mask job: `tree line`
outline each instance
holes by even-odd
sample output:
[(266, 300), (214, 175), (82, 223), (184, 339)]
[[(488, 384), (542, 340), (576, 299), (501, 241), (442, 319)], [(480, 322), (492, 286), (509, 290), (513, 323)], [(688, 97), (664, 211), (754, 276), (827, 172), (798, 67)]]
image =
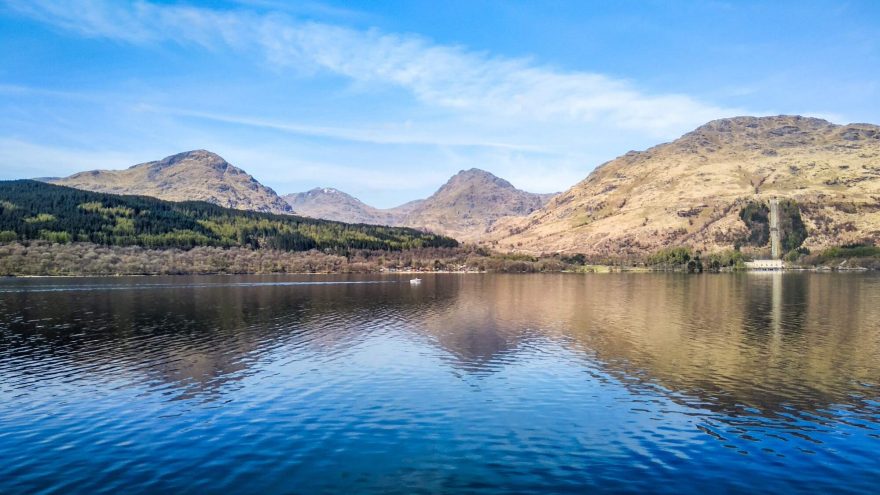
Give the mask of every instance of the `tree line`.
[(28, 180), (0, 181), (0, 242), (43, 240), (61, 244), (80, 242), (106, 246), (138, 246), (155, 249), (172, 248), (186, 250), (201, 247), (268, 249), (283, 251), (304, 251), (315, 250), (343, 254), (350, 250), (374, 250), (395, 251), (430, 247), (457, 248), (458, 242), (454, 239), (409, 228), (351, 224), (294, 216), (231, 209), (199, 201), (173, 202), (140, 196), (127, 196), (93, 192)]

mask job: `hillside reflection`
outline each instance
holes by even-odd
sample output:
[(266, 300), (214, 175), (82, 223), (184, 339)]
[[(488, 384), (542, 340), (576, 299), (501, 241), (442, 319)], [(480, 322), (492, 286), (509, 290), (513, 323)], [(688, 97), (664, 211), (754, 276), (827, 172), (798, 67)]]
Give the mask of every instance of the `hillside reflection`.
[(880, 367), (880, 280), (873, 276), (806, 274), (761, 274), (712, 276), (640, 275), (582, 276), (566, 275), (525, 275), (468, 277), (446, 280), (429, 289), (444, 303), (442, 308), (428, 300), (418, 316), (419, 330), (449, 353), (451, 364), (469, 373), (490, 373), (516, 361), (519, 350), (528, 351), (536, 339), (550, 339), (582, 354), (589, 361), (633, 388), (658, 386), (693, 406), (731, 414), (743, 413), (783, 414), (793, 410), (814, 412), (841, 405), (859, 408), (875, 393)]
[[(641, 274), (596, 276), (562, 275), (452, 275), (427, 277), (421, 286), (412, 287), (404, 280), (390, 279), (378, 284), (228, 286), (232, 282), (267, 282), (268, 278), (175, 278), (158, 280), (174, 287), (127, 289), (124, 285), (143, 282), (121, 279), (94, 290), (14, 291), (15, 287), (43, 287), (47, 282), (8, 282), (0, 293), (0, 367), (7, 372), (50, 373), (33, 363), (44, 362), (77, 370), (88, 377), (170, 387), (181, 398), (210, 393), (243, 378), (266, 360), (303, 356), (328, 358), (356, 349), (358, 345), (384, 336), (412, 338), (419, 345), (439, 349), (445, 362), (455, 370), (479, 376), (516, 363), (519, 353), (549, 340), (570, 350), (638, 392), (639, 387), (658, 387), (694, 406), (735, 414), (748, 408), (767, 415), (791, 409), (818, 411), (833, 405), (858, 405), (880, 374), (880, 280), (872, 276), (807, 274), (691, 276)], [(91, 281), (52, 281), (58, 289), (90, 287)]]
[[(601, 277), (553, 276), (522, 276), (488, 277), (480, 284), (468, 284), (459, 290), (451, 313), (425, 319), (425, 330), (469, 368), (479, 364), (491, 370), (493, 352), (509, 360), (510, 351), (537, 331), (583, 353), (586, 359), (599, 363), (604, 370), (633, 385), (658, 385), (668, 391), (696, 398), (691, 404), (732, 413), (748, 408), (768, 413), (794, 408), (814, 411), (833, 404), (848, 404), (873, 389), (880, 372), (880, 282), (871, 276), (831, 276), (815, 274), (771, 274), (730, 276), (626, 275)], [(485, 324), (493, 339), (464, 339)], [(495, 351), (486, 347), (490, 342), (499, 342)]]

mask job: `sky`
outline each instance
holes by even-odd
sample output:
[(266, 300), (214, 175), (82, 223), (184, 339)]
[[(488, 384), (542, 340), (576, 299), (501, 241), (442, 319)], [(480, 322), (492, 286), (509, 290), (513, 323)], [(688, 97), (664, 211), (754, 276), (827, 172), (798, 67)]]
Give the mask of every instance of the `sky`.
[(92, 169), (119, 169), (192, 149), (211, 149), (281, 194), (332, 186), (382, 208), (429, 195), (458, 170), (480, 167), (532, 192), (561, 192), (584, 178), (598, 165), (617, 156), (674, 139), (710, 120), (741, 115), (799, 114), (821, 117), (836, 123), (880, 121), (880, 2), (866, 1), (531, 1), (497, 0), (293, 2), (274, 0), (178, 1), (72, 0), (0, 0), (0, 179), (59, 176)]

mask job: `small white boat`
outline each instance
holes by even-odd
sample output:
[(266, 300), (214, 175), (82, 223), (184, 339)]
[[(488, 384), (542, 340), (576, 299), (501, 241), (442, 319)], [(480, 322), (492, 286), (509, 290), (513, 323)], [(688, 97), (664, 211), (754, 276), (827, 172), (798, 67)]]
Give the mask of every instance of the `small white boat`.
[(410, 284), (413, 285), (417, 285), (421, 284), (422, 280), (419, 278), (415, 278), (410, 280)]

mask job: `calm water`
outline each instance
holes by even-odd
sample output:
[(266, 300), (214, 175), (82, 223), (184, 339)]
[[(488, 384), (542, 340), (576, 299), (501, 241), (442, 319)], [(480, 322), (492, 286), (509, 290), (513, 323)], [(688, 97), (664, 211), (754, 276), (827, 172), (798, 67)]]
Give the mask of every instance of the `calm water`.
[(411, 287), (403, 277), (209, 277), (0, 280), (0, 493), (358, 493), (661, 492), (876, 493), (880, 487), (880, 276), (819, 274), (682, 276), (680, 275), (428, 275), (421, 286)]

